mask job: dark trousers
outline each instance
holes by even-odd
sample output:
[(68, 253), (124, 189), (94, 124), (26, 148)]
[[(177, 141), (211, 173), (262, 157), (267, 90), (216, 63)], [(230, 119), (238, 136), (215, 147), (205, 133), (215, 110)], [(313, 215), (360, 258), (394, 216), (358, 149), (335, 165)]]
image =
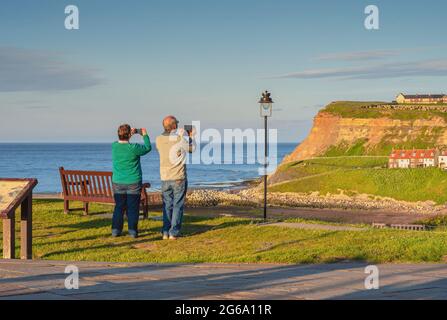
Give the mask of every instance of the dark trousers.
[(138, 234), (139, 209), (140, 205), (141, 195), (141, 190), (142, 186), (140, 182), (137, 184), (132, 184), (128, 185), (122, 184), (113, 184), (114, 195), (115, 201), (115, 207), (112, 220), (112, 229), (114, 232), (121, 233), (123, 229), (124, 219), (124, 212), (127, 212), (128, 222), (128, 226), (129, 234)]

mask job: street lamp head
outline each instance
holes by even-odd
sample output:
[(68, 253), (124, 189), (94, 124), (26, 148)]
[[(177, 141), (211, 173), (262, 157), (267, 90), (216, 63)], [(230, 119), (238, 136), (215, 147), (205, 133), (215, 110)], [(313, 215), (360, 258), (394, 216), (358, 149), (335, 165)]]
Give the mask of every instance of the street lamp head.
[(267, 91), (266, 91), (262, 93), (262, 96), (260, 100), (259, 99), (260, 109), (260, 113), (261, 117), (271, 117), (272, 115), (272, 104), (274, 103), (271, 97), (271, 93), (270, 93)]
[(259, 102), (259, 103), (263, 104), (261, 103), (273, 103), (273, 101), (271, 97), (271, 93), (269, 93), (266, 89), (266, 91), (262, 93), (262, 96)]

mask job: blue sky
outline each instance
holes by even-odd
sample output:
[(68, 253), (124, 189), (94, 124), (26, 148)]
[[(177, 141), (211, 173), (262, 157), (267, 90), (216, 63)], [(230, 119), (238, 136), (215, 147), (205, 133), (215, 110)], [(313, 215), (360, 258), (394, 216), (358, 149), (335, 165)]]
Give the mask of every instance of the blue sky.
[[(147, 127), (153, 139), (161, 130), (160, 121), (166, 114), (175, 114), (184, 124), (199, 119), (203, 128), (255, 128), (263, 126), (258, 111), (257, 101), (262, 90), (270, 89), (276, 103), (271, 125), (279, 130), (279, 140), (296, 142), (306, 137), (317, 110), (332, 100), (392, 100), (397, 93), (446, 93), (447, 60), (443, 29), (447, 4), (444, 0), (412, 1), (391, 0), (383, 1), (344, 0), (336, 1), (233, 0), (223, 1), (167, 1), (43, 0), (37, 1), (9, 0), (0, 2), (0, 142), (17, 141), (109, 141), (115, 139), (115, 128), (124, 121), (138, 127)], [(364, 28), (364, 9), (371, 3), (380, 8), (380, 30), (370, 31)], [(67, 31), (64, 27), (65, 5), (76, 4), (80, 12), (80, 30)]]

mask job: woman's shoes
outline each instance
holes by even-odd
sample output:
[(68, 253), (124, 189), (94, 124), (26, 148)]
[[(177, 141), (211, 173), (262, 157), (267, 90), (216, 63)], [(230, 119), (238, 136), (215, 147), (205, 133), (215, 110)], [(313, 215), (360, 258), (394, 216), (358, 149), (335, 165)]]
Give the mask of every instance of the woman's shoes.
[(172, 240), (177, 240), (178, 238), (178, 237), (166, 234), (163, 234), (162, 239), (165, 240), (169, 240), (167, 239)]

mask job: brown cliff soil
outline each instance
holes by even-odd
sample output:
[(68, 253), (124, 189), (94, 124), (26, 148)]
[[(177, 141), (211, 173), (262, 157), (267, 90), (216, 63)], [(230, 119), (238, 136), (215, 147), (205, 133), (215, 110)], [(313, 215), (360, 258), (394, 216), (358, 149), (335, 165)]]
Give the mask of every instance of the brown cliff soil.
[(313, 127), (308, 137), (289, 155), (284, 158), (284, 163), (303, 160), (324, 155), (329, 152), (333, 155), (387, 155), (393, 147), (410, 148), (421, 148), (447, 145), (447, 124), (443, 117), (436, 117), (429, 119), (417, 119), (405, 120), (386, 118), (346, 118), (322, 110), (315, 118)]

